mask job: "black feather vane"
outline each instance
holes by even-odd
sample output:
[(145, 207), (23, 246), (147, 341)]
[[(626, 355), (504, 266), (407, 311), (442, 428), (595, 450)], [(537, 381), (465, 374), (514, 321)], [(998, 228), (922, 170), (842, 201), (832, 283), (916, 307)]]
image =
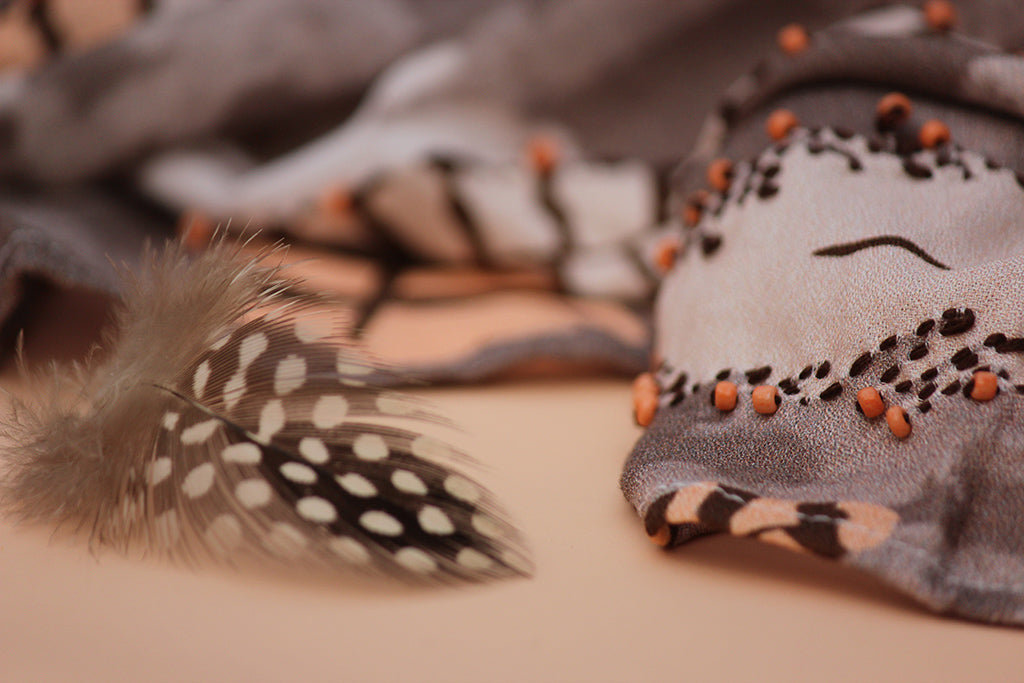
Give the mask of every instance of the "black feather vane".
[(262, 563), (303, 570), (383, 573), (414, 581), (477, 580), (530, 573), (532, 567), (517, 532), (485, 488), (450, 466), (458, 455), (447, 445), (414, 429), (433, 417), (413, 398), (372, 386), (366, 379), (381, 370), (350, 346), (323, 320), (321, 303), (296, 297), (278, 269), (239, 259), (233, 248), (221, 244), (193, 258), (174, 245), (149, 255), (139, 274), (132, 277), (98, 359), (70, 368), (52, 368), (34, 383), (51, 387), (45, 395), (16, 403), (7, 425), (6, 474), (0, 485), (0, 505), (5, 512), (26, 521), (47, 523), (85, 533), (93, 543), (190, 562)]

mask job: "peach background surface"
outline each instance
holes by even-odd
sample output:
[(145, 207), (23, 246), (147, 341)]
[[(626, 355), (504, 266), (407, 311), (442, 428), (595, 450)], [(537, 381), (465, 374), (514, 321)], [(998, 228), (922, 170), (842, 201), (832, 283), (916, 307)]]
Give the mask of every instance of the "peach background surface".
[(935, 617), (867, 575), (821, 560), (748, 541), (724, 538), (703, 540), (667, 553), (652, 545), (616, 487), (621, 465), (639, 431), (631, 424), (628, 382), (607, 380), (523, 382), (485, 387), (421, 391), (466, 431), (449, 436), (483, 463), (479, 476), (502, 498), (531, 541), (538, 570), (534, 579), (447, 589), (372, 588), (212, 570), (193, 570), (102, 553), (94, 558), (82, 544), (51, 539), (46, 529), (13, 528), (0, 520), (0, 681), (969, 681), (1024, 681), (1024, 632)]

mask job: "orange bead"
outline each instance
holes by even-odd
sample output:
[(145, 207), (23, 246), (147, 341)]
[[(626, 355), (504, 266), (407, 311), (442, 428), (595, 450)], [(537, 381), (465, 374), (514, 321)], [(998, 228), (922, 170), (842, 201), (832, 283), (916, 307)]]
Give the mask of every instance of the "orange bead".
[(699, 222), (703, 213), (708, 197), (708, 193), (703, 190), (698, 190), (691, 195), (687, 200), (684, 207), (683, 216), (685, 224), (691, 227), (696, 226)]
[(721, 381), (716, 384), (713, 395), (714, 403), (715, 407), (721, 411), (726, 412), (731, 411), (736, 408), (738, 392), (736, 384), (728, 381)]
[(667, 273), (674, 265), (682, 245), (677, 237), (666, 237), (660, 241), (655, 251), (654, 258), (654, 262), (658, 269), (663, 273)]
[(643, 373), (636, 378), (633, 384), (632, 393), (635, 420), (639, 426), (646, 427), (650, 425), (654, 418), (658, 408), (658, 398), (659, 388), (657, 382), (651, 373)]
[(208, 248), (216, 232), (217, 227), (209, 217), (197, 211), (187, 211), (180, 216), (176, 231), (181, 242), (189, 253), (196, 253)]
[(761, 385), (753, 389), (752, 396), (752, 403), (756, 412), (767, 415), (775, 413), (780, 405), (781, 401), (776, 387), (768, 385)]
[(729, 160), (722, 157), (711, 162), (707, 170), (707, 179), (712, 188), (720, 192), (725, 192), (729, 188), (731, 181), (733, 169), (733, 163)]
[(885, 415), (887, 423), (892, 433), (899, 439), (903, 439), (909, 436), (911, 432), (911, 426), (908, 415), (904, 409), (899, 406), (891, 406), (886, 411)]
[(879, 393), (874, 387), (865, 387), (858, 392), (857, 397), (858, 404), (867, 419), (872, 419), (882, 415), (885, 411), (885, 407), (884, 402)]
[(935, 119), (931, 119), (922, 124), (918, 135), (919, 141), (923, 148), (927, 149), (931, 149), (950, 141), (951, 135), (949, 128), (942, 122)]
[(667, 546), (671, 539), (671, 531), (667, 525), (663, 525), (654, 533), (649, 536), (650, 540), (657, 545), (662, 547)]
[(353, 201), (351, 193), (345, 188), (341, 186), (334, 186), (326, 190), (319, 196), (318, 207), (321, 213), (327, 216), (338, 217), (345, 217), (351, 212), (353, 205)]
[(953, 28), (957, 24), (958, 18), (957, 12), (953, 4), (947, 0), (927, 0), (922, 7), (926, 23), (933, 29), (939, 31), (947, 31)]
[(970, 394), (971, 398), (977, 401), (988, 401), (993, 399), (998, 393), (998, 378), (994, 373), (986, 371), (979, 371), (973, 374), (973, 386)]
[(560, 150), (557, 141), (550, 137), (542, 135), (534, 136), (529, 142), (527, 150), (531, 165), (541, 174), (546, 174), (551, 172), (557, 164), (560, 158)]
[(890, 129), (899, 126), (908, 120), (912, 111), (912, 105), (909, 99), (904, 94), (897, 92), (892, 92), (880, 98), (876, 110), (876, 123), (880, 129)]
[(776, 141), (780, 141), (786, 138), (799, 124), (799, 120), (793, 112), (785, 109), (779, 109), (772, 112), (766, 122), (766, 130), (771, 139)]
[(802, 25), (793, 23), (785, 26), (777, 33), (777, 43), (781, 50), (786, 54), (793, 55), (801, 52), (807, 48), (810, 42), (810, 38), (808, 32)]

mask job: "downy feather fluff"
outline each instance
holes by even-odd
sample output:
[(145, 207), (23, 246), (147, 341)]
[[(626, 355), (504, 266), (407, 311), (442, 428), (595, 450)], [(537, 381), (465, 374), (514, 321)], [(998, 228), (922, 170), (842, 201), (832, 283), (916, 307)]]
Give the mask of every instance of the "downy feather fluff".
[(368, 376), (384, 370), (371, 365), (317, 318), (323, 302), (297, 296), (278, 269), (239, 259), (235, 249), (222, 244), (192, 258), (176, 245), (149, 254), (139, 274), (128, 277), (126, 294), (95, 358), (71, 368), (53, 368), (34, 383), (48, 385), (47, 394), (16, 405), (8, 423), (7, 474), (0, 488), (3, 510), (24, 520), (47, 523), (85, 533), (93, 543), (190, 562), (265, 563), (309, 570), (360, 570), (414, 580), (480, 579), (528, 573), (531, 567), (516, 532), (485, 488), (450, 467), (455, 452), (443, 443), (416, 431), (416, 424), (433, 419), (415, 399), (368, 385)]

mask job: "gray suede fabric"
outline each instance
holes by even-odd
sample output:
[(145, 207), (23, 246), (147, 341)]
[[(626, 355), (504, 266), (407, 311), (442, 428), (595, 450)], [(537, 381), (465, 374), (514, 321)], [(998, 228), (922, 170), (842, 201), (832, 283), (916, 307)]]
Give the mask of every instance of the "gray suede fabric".
[[(940, 613), (1016, 625), (1024, 624), (1024, 479), (1024, 436), (1020, 424), (1024, 385), (1024, 310), (1021, 303), (1024, 222), (1024, 111), (1020, 111), (1024, 58), (964, 38), (898, 22), (890, 35), (842, 28), (812, 35), (809, 47), (797, 55), (772, 54), (754, 74), (727, 90), (704, 139), (679, 176), (680, 188), (699, 189), (710, 158), (734, 160), (729, 188), (712, 194), (699, 221), (683, 237), (687, 246), (660, 289), (655, 318), (660, 402), (656, 417), (626, 463), (621, 486), (655, 538), (671, 546), (708, 533), (732, 533), (819, 554), (868, 570)], [(894, 89), (911, 94), (906, 120), (887, 127), (876, 114), (879, 100)], [(765, 128), (772, 111), (793, 111), (800, 123), (785, 136), (772, 141)], [(929, 119), (947, 125), (952, 139), (929, 148), (918, 138)], [(868, 415), (863, 391), (874, 392), (886, 413)], [(732, 386), (738, 390), (734, 407), (721, 401)], [(699, 248), (712, 235), (718, 245), (712, 254)], [(767, 391), (775, 404), (757, 404), (757, 393)]]

